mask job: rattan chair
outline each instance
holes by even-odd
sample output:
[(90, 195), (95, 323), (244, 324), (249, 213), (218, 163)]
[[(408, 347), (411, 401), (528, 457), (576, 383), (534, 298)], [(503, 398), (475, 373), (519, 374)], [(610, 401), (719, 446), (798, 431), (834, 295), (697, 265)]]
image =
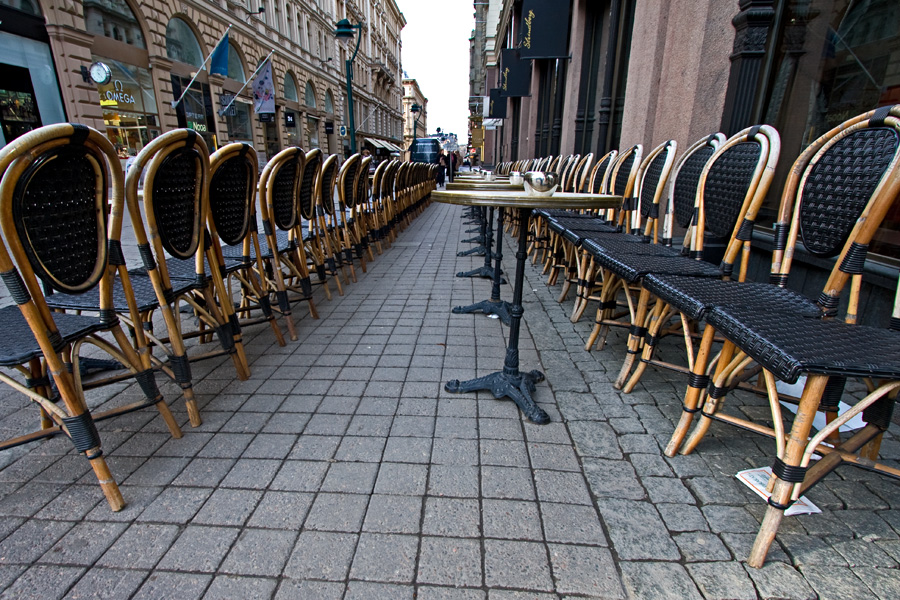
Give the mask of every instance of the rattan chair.
[[(890, 319), (891, 330), (854, 325), (858, 318), (859, 292), (868, 245), (900, 192), (900, 106), (881, 108), (847, 121), (817, 140), (796, 164), (786, 186), (776, 234), (776, 251), (784, 260), (773, 259), (772, 286), (759, 285), (761, 292), (743, 288), (737, 303), (734, 297), (706, 309), (707, 328), (723, 335), (727, 340), (716, 366), (698, 424), (682, 450), (687, 454), (699, 443), (713, 419), (775, 438), (776, 450), (769, 505), (748, 561), (751, 566), (761, 567), (787, 507), (839, 465), (848, 464), (900, 478), (900, 468), (876, 463), (881, 436), (890, 424), (895, 397), (900, 386), (900, 303), (895, 302)], [(785, 282), (798, 238), (813, 256), (835, 258), (834, 266), (811, 312), (812, 300), (792, 305), (784, 301), (791, 293), (776, 286)], [(773, 421), (771, 428), (722, 413), (725, 396), (746, 371), (754, 373), (761, 367)], [(807, 375), (789, 433), (785, 430), (776, 380), (795, 383), (801, 375)], [(705, 376), (710, 334), (705, 334), (685, 400), (685, 414), (696, 412), (699, 400), (697, 375)], [(836, 407), (847, 377), (866, 377), (870, 393), (860, 400), (845, 398), (853, 409), (838, 417)], [(860, 413), (866, 425), (843, 440), (839, 434), (839, 426)], [(817, 410), (830, 413), (828, 424), (810, 438), (812, 421)], [(836, 318), (843, 293), (849, 282), (844, 323)], [(671, 455), (679, 446), (680, 426), (666, 450)], [(822, 458), (811, 463), (814, 454)]]
[[(308, 277), (310, 265), (316, 272), (317, 278), (312, 284), (322, 286), (326, 299), (331, 300), (331, 294), (328, 282), (327, 272), (324, 260), (325, 255), (318, 229), (316, 218), (316, 206), (319, 198), (316, 188), (321, 172), (323, 161), (323, 155), (320, 149), (311, 149), (305, 156), (298, 193), (297, 205), (300, 215), (299, 224), (294, 233), (294, 238), (298, 245), (298, 252), (297, 261), (305, 263)], [(305, 232), (302, 225), (305, 218), (307, 227)]]
[[(44, 127), (20, 136), (0, 151), (0, 222), (4, 236), (0, 242), (0, 274), (18, 308), (11, 305), (0, 309), (0, 325), (5, 333), (0, 338), (0, 365), (18, 372), (18, 379), (2, 373), (0, 379), (40, 406), (42, 430), (0, 443), (2, 450), (62, 432), (89, 461), (112, 510), (118, 511), (126, 504), (105, 461), (95, 421), (155, 404), (173, 437), (181, 437), (181, 431), (158, 390), (149, 362), (138, 354), (123, 331), (113, 307), (113, 281), (117, 274), (125, 290), (130, 286), (120, 244), (123, 210), (123, 175), (113, 147), (105, 136), (83, 125), (61, 124)], [(85, 343), (103, 350), (129, 370), (148, 399), (92, 415), (87, 405), (79, 369), (80, 350)], [(99, 317), (52, 313), (45, 302), (44, 289), (70, 294), (99, 293)], [(147, 349), (142, 330), (134, 332), (143, 352)], [(141, 321), (136, 306), (129, 305), (132, 322)]]
[(358, 237), (355, 223), (352, 218), (352, 211), (355, 204), (355, 197), (357, 181), (357, 177), (360, 173), (361, 155), (355, 154), (344, 161), (338, 173), (338, 209), (340, 237), (344, 254), (344, 261), (349, 266), (352, 280), (357, 282), (354, 264), (354, 258), (359, 260), (362, 271), (366, 273), (366, 264), (361, 242)]
[[(341, 222), (336, 210), (335, 187), (337, 182), (339, 168), (337, 155), (330, 155), (323, 163), (321, 173), (316, 185), (318, 201), (317, 206), (317, 213), (326, 253), (325, 262), (328, 273), (336, 279), (342, 277), (345, 284), (350, 282), (347, 275), (347, 263), (342, 252), (342, 237)], [(352, 269), (352, 260), (348, 262)], [(342, 288), (339, 284), (338, 288), (342, 293)]]

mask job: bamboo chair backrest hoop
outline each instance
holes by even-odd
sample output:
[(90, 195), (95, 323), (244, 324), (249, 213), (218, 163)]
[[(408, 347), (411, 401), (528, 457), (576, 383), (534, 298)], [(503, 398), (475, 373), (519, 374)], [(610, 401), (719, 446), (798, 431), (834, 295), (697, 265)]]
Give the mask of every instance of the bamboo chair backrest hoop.
[(643, 146), (638, 144), (619, 154), (610, 172), (608, 188), (609, 193), (626, 197), (634, 192), (634, 185), (637, 172), (640, 165), (643, 152)]
[(575, 169), (580, 158), (580, 155), (574, 155), (569, 158), (565, 167), (565, 171), (561, 174), (560, 183), (561, 183), (562, 191), (568, 192), (572, 191), (572, 182)]
[(323, 164), (320, 177), (317, 186), (317, 195), (322, 210), (331, 217), (335, 214), (334, 190), (338, 177), (338, 155), (334, 154), (326, 158)]
[(381, 199), (382, 195), (382, 183), (390, 165), (390, 161), (384, 160), (377, 165), (373, 176), (371, 188), (371, 193), (373, 201), (377, 201)]
[[(702, 254), (705, 233), (729, 239), (721, 267), (725, 276), (730, 277), (735, 263), (743, 247), (748, 253), (753, 224), (769, 188), (780, 153), (780, 135), (768, 124), (744, 129), (727, 140), (713, 155), (706, 164), (701, 174), (696, 204), (697, 220), (691, 244), (691, 255), (699, 258)], [(747, 261), (742, 261), (741, 272), (738, 279), (742, 281), (746, 278)]]
[(303, 167), (301, 180), (299, 188), (298, 206), (301, 217), (309, 221), (315, 219), (316, 191), (316, 183), (319, 178), (322, 166), (323, 158), (321, 150), (317, 148), (306, 153)]
[(591, 169), (593, 161), (593, 153), (588, 153), (580, 161), (574, 172), (572, 186), (572, 191), (581, 193), (583, 191)]
[[(384, 202), (393, 198), (397, 172), (401, 162), (397, 160), (392, 160), (386, 168), (381, 183), (380, 199)], [(430, 174), (432, 169), (429, 166), (428, 173)]]
[[(402, 162), (397, 170), (396, 181), (396, 188), (398, 195), (406, 192), (406, 188), (407, 174), (412, 163)], [(436, 165), (434, 170), (437, 170)]]
[[(143, 197), (146, 216), (152, 239), (157, 239), (168, 254), (178, 259), (188, 259), (195, 256), (201, 241), (208, 210), (208, 189), (209, 157), (206, 145), (202, 138), (192, 130), (175, 130), (179, 134), (158, 148), (147, 145), (141, 153), (147, 152), (151, 157), (146, 165)], [(136, 172), (143, 164), (138, 157), (131, 170)]]
[(361, 155), (357, 153), (348, 158), (343, 164), (340, 169), (338, 177), (338, 189), (339, 207), (343, 213), (348, 207), (353, 208), (356, 177), (358, 172)]
[[(782, 285), (786, 282), (798, 238), (813, 255), (837, 258), (818, 301), (824, 312), (831, 315), (836, 313), (842, 292), (850, 278), (861, 278), (869, 244), (900, 192), (900, 105), (883, 107), (852, 118), (820, 137), (795, 162), (785, 186), (775, 230), (775, 246), (770, 281)], [(852, 286), (848, 319), (855, 321), (859, 286)]]
[(654, 244), (658, 241), (658, 226), (659, 204), (664, 192), (674, 161), (678, 143), (674, 140), (668, 140), (652, 150), (642, 162), (637, 178), (637, 190), (635, 196), (638, 205), (635, 212), (632, 227), (632, 233), (638, 233), (645, 219), (646, 225), (644, 234), (648, 239), (652, 236)]
[(289, 231), (298, 225), (299, 221), (298, 200), (303, 168), (305, 161), (304, 151), (298, 147), (291, 147), (283, 150), (274, 156), (266, 165), (260, 178), (259, 186), (261, 202), (264, 201), (267, 207), (268, 218), (273, 222), (275, 226), (283, 231)]
[(597, 164), (594, 166), (588, 179), (588, 193), (597, 194), (606, 193), (607, 189), (607, 181), (618, 154), (618, 150), (612, 150), (598, 160)]
[(243, 242), (249, 232), (252, 223), (255, 231), (255, 197), (258, 181), (258, 158), (251, 145), (244, 143), (232, 143), (220, 148), (210, 156), (209, 221), (211, 233), (216, 234), (225, 243), (232, 246)]
[(373, 159), (370, 155), (362, 159), (360, 163), (359, 172), (356, 179), (356, 184), (354, 196), (354, 203), (356, 207), (362, 207), (367, 205), (369, 198), (369, 181), (368, 177), (369, 171), (369, 166)]
[[(695, 209), (701, 173), (709, 160), (726, 139), (722, 133), (716, 133), (696, 141), (679, 157), (673, 168), (668, 181), (666, 193), (667, 201), (663, 237), (663, 241), (670, 245), (673, 235), (673, 221), (677, 222), (678, 226), (686, 230), (691, 227), (695, 216)], [(686, 253), (690, 246), (690, 232), (685, 237)]]

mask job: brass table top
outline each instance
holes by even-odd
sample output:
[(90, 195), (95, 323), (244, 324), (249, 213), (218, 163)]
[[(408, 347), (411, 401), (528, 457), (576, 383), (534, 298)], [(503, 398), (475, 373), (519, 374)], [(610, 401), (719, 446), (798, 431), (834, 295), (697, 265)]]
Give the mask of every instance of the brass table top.
[(446, 191), (479, 191), (483, 190), (504, 191), (516, 191), (525, 189), (523, 184), (514, 185), (508, 182), (500, 181), (470, 180), (461, 181), (457, 180), (451, 183), (447, 183), (446, 187)]
[(573, 209), (615, 208), (621, 204), (622, 196), (603, 194), (571, 193), (558, 192), (551, 196), (539, 196), (529, 195), (524, 189), (503, 191), (484, 189), (469, 191), (446, 191), (440, 190), (431, 192), (431, 198), (439, 202), (462, 205), (525, 208), (550, 208)]

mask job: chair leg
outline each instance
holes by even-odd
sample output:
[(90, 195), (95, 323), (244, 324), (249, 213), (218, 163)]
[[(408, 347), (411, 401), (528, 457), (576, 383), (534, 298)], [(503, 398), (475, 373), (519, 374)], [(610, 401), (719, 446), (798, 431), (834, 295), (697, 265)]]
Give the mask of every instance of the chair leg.
[[(636, 357), (640, 352), (644, 341), (633, 328), (629, 330), (626, 352), (626, 356), (617, 378), (614, 384), (614, 389), (621, 389), (625, 383), (630, 373)], [(647, 314), (647, 310), (650, 294), (647, 290), (642, 288), (640, 294), (638, 304), (635, 315), (633, 326), (640, 327), (646, 329)], [(664, 304), (658, 301), (653, 312), (655, 313), (659, 305)]]
[[(704, 409), (701, 413), (699, 420), (682, 450), (682, 454), (690, 454), (703, 439), (712, 423), (712, 419), (704, 415), (703, 412), (710, 414), (716, 411), (721, 404), (722, 398), (717, 399), (708, 397), (704, 403)], [(719, 355), (712, 381), (715, 383), (724, 381), (733, 369), (739, 365), (731, 364), (734, 356), (735, 346), (731, 343), (726, 341)], [(704, 330), (703, 342), (706, 337), (706, 330)], [(708, 324), (706, 329), (712, 329)], [(708, 359), (704, 357), (703, 363)]]
[(707, 326), (704, 332), (691, 375), (682, 408), (682, 413), (679, 421), (664, 452), (666, 456), (673, 457), (677, 454), (690, 427), (701, 400), (701, 396), (705, 391), (707, 378), (706, 372), (708, 357), (711, 351), (715, 332), (712, 327)]
[[(788, 438), (783, 461), (788, 467), (799, 467), (808, 441), (809, 434), (816, 411), (828, 380), (828, 376), (816, 375), (809, 375)], [(765, 558), (778, 530), (786, 508), (790, 502), (796, 483), (788, 482), (776, 477), (775, 485), (761, 526), (750, 553), (748, 564), (755, 568), (762, 568)]]

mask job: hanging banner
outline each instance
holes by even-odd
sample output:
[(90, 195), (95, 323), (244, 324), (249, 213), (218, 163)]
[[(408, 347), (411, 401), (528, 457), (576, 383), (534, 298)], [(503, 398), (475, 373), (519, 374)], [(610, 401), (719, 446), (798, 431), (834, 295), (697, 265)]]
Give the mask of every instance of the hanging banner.
[(506, 98), (501, 97), (501, 92), (500, 88), (495, 88), (490, 90), (489, 111), (489, 118), (499, 118), (501, 119), (506, 118), (506, 110), (507, 102)]
[(264, 66), (260, 68), (252, 84), (254, 103), (254, 109), (257, 114), (275, 112), (274, 88), (271, 67), (271, 61), (267, 60)]
[(500, 83), (501, 97), (525, 97), (530, 95), (530, 89), (532, 65), (530, 60), (520, 59), (518, 50), (514, 49), (501, 49)]
[(571, 0), (524, 0), (522, 10), (520, 50), (519, 59), (533, 59), (566, 58), (570, 56), (568, 45), (571, 5)]

